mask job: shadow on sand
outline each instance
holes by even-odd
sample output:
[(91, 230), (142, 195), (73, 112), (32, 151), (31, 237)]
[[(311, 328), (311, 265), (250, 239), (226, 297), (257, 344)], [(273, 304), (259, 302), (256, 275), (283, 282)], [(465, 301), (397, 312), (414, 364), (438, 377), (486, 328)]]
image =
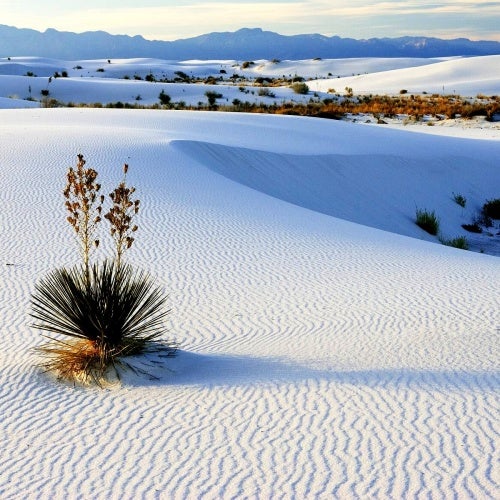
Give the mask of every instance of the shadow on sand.
[(135, 373), (130, 370), (123, 374), (122, 380), (125, 385), (136, 387), (161, 385), (182, 386), (243, 386), (251, 384), (273, 384), (290, 383), (308, 380), (324, 381), (357, 386), (407, 388), (424, 386), (430, 389), (435, 386), (436, 390), (451, 389), (473, 389), (477, 388), (493, 390), (500, 388), (500, 373), (496, 371), (447, 370), (399, 368), (376, 368), (364, 370), (318, 369), (286, 360), (236, 355), (202, 354), (179, 350), (175, 357), (161, 358), (150, 356), (133, 360), (131, 365), (137, 369)]

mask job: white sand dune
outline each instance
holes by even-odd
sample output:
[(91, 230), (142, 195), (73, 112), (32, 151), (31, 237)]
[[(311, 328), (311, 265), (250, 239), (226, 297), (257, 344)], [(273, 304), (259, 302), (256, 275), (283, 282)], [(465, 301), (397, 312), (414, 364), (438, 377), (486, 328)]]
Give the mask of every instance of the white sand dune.
[[(172, 61), (146, 58), (107, 60), (68, 61), (31, 57), (18, 57), (0, 59), (0, 108), (29, 107), (36, 105), (26, 99), (40, 100), (42, 91), (49, 91), (50, 97), (64, 103), (113, 103), (118, 101), (131, 104), (150, 105), (159, 103), (159, 94), (162, 90), (171, 97), (172, 103), (181, 101), (190, 106), (208, 102), (204, 92), (210, 91), (222, 94), (218, 104), (229, 105), (236, 99), (242, 102), (277, 104), (285, 102), (308, 102), (311, 98), (320, 99), (331, 97), (328, 91), (333, 89), (342, 95), (348, 86), (358, 94), (366, 93), (397, 94), (402, 88), (414, 93), (431, 93), (460, 94), (474, 97), (478, 94), (500, 95), (500, 55), (484, 57), (419, 59), (413, 58), (372, 58), (281, 61), (256, 61), (248, 67), (242, 69), (242, 61)], [(255, 77), (289, 78), (300, 76), (306, 79), (311, 91), (306, 95), (295, 94), (287, 85), (271, 88), (274, 97), (259, 94), (259, 88), (229, 79), (235, 74), (253, 81)], [(150, 82), (143, 79), (151, 73), (157, 80), (174, 79), (180, 70), (191, 78), (223, 77), (224, 81), (216, 85)], [(52, 78), (56, 72), (61, 75), (65, 71), (69, 78)]]
[(450, 95), (454, 94), (474, 97), (478, 94), (495, 95), (500, 94), (500, 55), (453, 59), (441, 61), (421, 67), (408, 67), (400, 69), (382, 70), (373, 71), (368, 74), (360, 74), (336, 79), (318, 80), (309, 84), (311, 89), (317, 91), (327, 91), (333, 87), (338, 92), (343, 93), (346, 86), (352, 88), (355, 94), (398, 94), (403, 88), (410, 93), (420, 94), (424, 92)]
[[(415, 204), (443, 213), (451, 237), (466, 214), (450, 198), (453, 190), (466, 195), (473, 210), (485, 197), (498, 197), (500, 141), (444, 137), (333, 121), (264, 115), (84, 109), (0, 110), (0, 313), (4, 345), (0, 352), (0, 431), (3, 453), (0, 468), (0, 498), (497, 498), (500, 492), (499, 457), (499, 300), (500, 266), (498, 257), (454, 249), (430, 242), (413, 221)], [(107, 390), (66, 386), (40, 373), (32, 349), (43, 338), (29, 326), (29, 301), (35, 282), (52, 268), (77, 262), (76, 246), (64, 217), (62, 193), (65, 172), (80, 151), (99, 172), (106, 191), (120, 179), (122, 162), (130, 163), (129, 178), (142, 202), (137, 240), (128, 261), (151, 272), (169, 293), (172, 312), (165, 336), (181, 343), (179, 355), (162, 367), (147, 367), (159, 380), (127, 374), (122, 385)]]

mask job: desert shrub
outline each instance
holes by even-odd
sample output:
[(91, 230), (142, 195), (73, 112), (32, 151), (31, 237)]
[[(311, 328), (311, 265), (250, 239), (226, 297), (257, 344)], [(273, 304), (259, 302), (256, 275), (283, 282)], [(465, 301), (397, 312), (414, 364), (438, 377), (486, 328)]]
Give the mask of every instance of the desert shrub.
[(500, 198), (496, 198), (498, 199), (494, 199), (486, 201), (483, 206), (482, 209), (484, 215), (492, 219), (500, 219)]
[(171, 97), (162, 90), (159, 95), (158, 97), (162, 105), (169, 105), (171, 101)]
[(449, 246), (460, 249), (467, 250), (469, 249), (469, 247), (467, 239), (465, 236), (461, 236), (451, 239), (440, 239), (441, 243), (444, 245)]
[(117, 369), (121, 364), (124, 357), (144, 352), (152, 342), (160, 337), (163, 331), (163, 320), (169, 311), (165, 307), (165, 298), (160, 288), (154, 285), (150, 276), (143, 272), (138, 272), (128, 265), (118, 265), (112, 261), (105, 261), (102, 265), (92, 265), (89, 280), (85, 269), (80, 266), (70, 269), (56, 269), (37, 283), (32, 300), (32, 316), (37, 322), (35, 326), (50, 335), (62, 335), (70, 340), (56, 339), (38, 349), (45, 357), (45, 369), (57, 372), (60, 377), (70, 381), (93, 382), (100, 385), (111, 367), (118, 376)]
[(481, 210), (479, 214), (476, 215), (473, 222), (475, 224), (489, 228), (493, 226), (493, 222), (492, 218), (487, 215), (484, 210)]
[(277, 96), (267, 87), (262, 87), (264, 88), (260, 88), (258, 92), (258, 95), (264, 97), (269, 97), (274, 98)]
[(207, 91), (206, 90), (205, 95), (206, 96), (208, 101), (209, 107), (214, 108), (216, 107), (216, 100), (223, 97), (224, 96), (220, 93), (212, 91)]
[[(123, 254), (134, 242), (133, 234), (139, 229), (132, 221), (139, 210), (139, 201), (132, 198), (135, 188), (127, 186), (126, 179), (128, 165), (124, 164), (122, 181), (109, 196), (112, 202), (111, 209), (101, 217), (105, 197), (99, 194), (101, 186), (97, 182), (97, 171), (88, 167), (82, 155), (78, 155), (77, 167), (68, 169), (66, 187), (64, 191), (65, 205), (69, 215), (67, 219), (75, 233), (81, 250), (82, 264), (69, 269), (63, 268), (55, 269), (37, 283), (31, 301), (31, 315), (35, 321), (34, 326), (49, 335), (50, 342), (38, 348), (44, 358), (43, 366), (48, 370), (56, 372), (59, 377), (74, 382), (95, 383), (99, 385), (106, 380), (111, 371), (119, 378), (119, 368), (131, 367), (124, 358), (146, 352), (152, 348), (165, 348), (169, 355), (175, 351), (171, 345), (157, 343), (163, 331), (163, 321), (169, 312), (165, 307), (166, 298), (161, 290), (147, 273), (135, 270), (129, 265), (123, 263)], [(100, 244), (95, 234), (103, 218), (110, 223), (110, 232), (115, 248), (115, 256), (100, 263), (90, 263), (91, 250)]]
[(418, 209), (417, 207), (416, 214), (416, 224), (431, 235), (437, 235), (439, 228), (439, 220), (436, 215), (434, 211), (430, 212), (426, 210)]
[(256, 64), (252, 61), (246, 61), (242, 63), (241, 67), (242, 69), (246, 69), (250, 67), (250, 66)]
[(308, 94), (309, 90), (309, 88), (306, 83), (296, 82), (291, 85), (292, 90), (297, 94), (304, 94), (302, 95)]
[(459, 206), (464, 207), (466, 206), (466, 199), (463, 195), (459, 194), (452, 193), (453, 199)]
[(190, 77), (184, 72), (182, 71), (175, 71), (174, 75), (175, 74), (178, 78), (176, 80), (188, 82), (190, 81)]
[(44, 108), (52, 108), (61, 107), (65, 104), (61, 102), (54, 98), (43, 97), (41, 100), (41, 106)]

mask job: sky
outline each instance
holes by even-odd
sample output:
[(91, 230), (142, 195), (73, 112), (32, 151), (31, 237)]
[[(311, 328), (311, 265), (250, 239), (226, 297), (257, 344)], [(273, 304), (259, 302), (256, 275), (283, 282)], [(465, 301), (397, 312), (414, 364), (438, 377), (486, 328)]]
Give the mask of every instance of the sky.
[(1, 24), (44, 31), (48, 28), (79, 33), (86, 31), (102, 30), (114, 34), (141, 35), (148, 39), (163, 40), (173, 40), (191, 37), (212, 32), (235, 31), (243, 27), (258, 28), (287, 35), (311, 33), (360, 39), (375, 37), (424, 36), (433, 36), (441, 38), (469, 38), (473, 40), (500, 40), (500, 1), (470, 0), (449, 1), (445, 0), (393, 0), (377, 1), (355, 0), (223, 0), (110, 0), (106, 1), (88, 0), (83, 1), (39, 0), (18, 1), (14, 0), (0, 0)]

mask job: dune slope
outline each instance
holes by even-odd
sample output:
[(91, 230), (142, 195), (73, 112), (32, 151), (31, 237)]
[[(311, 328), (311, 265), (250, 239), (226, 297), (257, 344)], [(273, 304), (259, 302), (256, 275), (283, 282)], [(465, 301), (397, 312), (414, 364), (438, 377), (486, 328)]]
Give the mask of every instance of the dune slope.
[[(481, 164), (489, 180), (492, 155), (499, 156), (499, 141), (469, 141), (334, 122), (293, 117), (116, 110), (0, 110), (0, 305), (4, 347), (0, 352), (0, 434), (4, 448), (0, 472), (0, 497), (105, 498), (191, 498), (202, 497), (313, 498), (496, 497), (499, 491), (498, 458), (499, 325), (498, 288), (500, 269), (498, 257), (466, 252), (347, 221), (319, 211), (299, 199), (281, 200), (274, 175), (284, 161), (296, 176), (292, 194), (311, 185), (308, 173), (318, 155), (356, 171), (356, 154), (363, 163), (372, 154), (376, 165), (412, 159), (445, 185), (456, 158), (476, 159), (473, 189), (483, 189)], [(62, 194), (65, 172), (80, 151), (100, 173), (105, 192), (120, 179), (122, 162), (130, 164), (129, 178), (143, 204), (137, 241), (127, 257), (131, 263), (149, 270), (168, 291), (173, 312), (165, 335), (181, 343), (179, 355), (162, 367), (147, 366), (159, 381), (127, 374), (122, 385), (104, 390), (66, 386), (39, 372), (32, 348), (43, 340), (29, 325), (29, 296), (37, 279), (53, 267), (77, 262), (76, 245), (64, 220)], [(394, 190), (382, 179), (383, 197)], [(228, 161), (241, 170), (230, 175)], [(464, 166), (459, 179), (469, 182)], [(266, 171), (274, 173), (266, 185)]]

